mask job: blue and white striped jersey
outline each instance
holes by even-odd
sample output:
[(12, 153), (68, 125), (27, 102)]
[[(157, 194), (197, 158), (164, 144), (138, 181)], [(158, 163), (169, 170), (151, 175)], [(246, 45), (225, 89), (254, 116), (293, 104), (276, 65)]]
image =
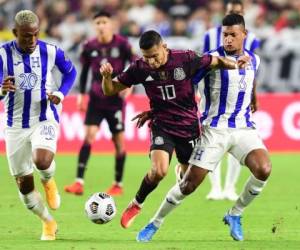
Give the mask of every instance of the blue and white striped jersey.
[[(207, 31), (206, 32), (204, 36), (204, 41), (203, 52), (207, 52), (215, 49), (218, 48), (223, 45), (222, 36), (222, 26), (217, 26), (219, 27), (212, 28)], [(248, 31), (247, 37), (246, 38), (244, 42), (244, 48), (252, 52), (254, 52), (260, 45), (260, 41), (253, 33)]]
[[(40, 121), (49, 120), (54, 120), (59, 121), (59, 116), (61, 109), (61, 104), (57, 105), (52, 104), (47, 98), (46, 92), (60, 91), (65, 96), (70, 89), (76, 76), (76, 71), (71, 61), (65, 55), (63, 51), (55, 46), (39, 40), (34, 52), (30, 54), (24, 53), (17, 47), (16, 41), (12, 41), (5, 44), (0, 47), (0, 86), (6, 76), (15, 76), (14, 83), (16, 87), (16, 92), (10, 92), (4, 97), (6, 120), (7, 127), (22, 128), (28, 128)], [(56, 67), (63, 74), (61, 82), (56, 83), (52, 74)]]
[[(200, 110), (202, 111), (202, 115), (200, 119), (202, 125), (205, 125), (218, 128), (240, 128), (253, 127), (252, 114), (250, 108), (254, 80), (260, 63), (260, 59), (258, 55), (256, 55), (248, 50), (244, 50), (244, 54), (250, 56), (251, 60), (246, 69), (226, 70), (222, 69), (214, 70), (199, 70), (193, 80), (194, 83), (197, 83), (204, 78), (204, 85), (203, 94), (201, 95)], [(233, 60), (237, 60), (237, 57), (227, 55), (222, 45), (221, 47), (208, 53), (214, 56), (225, 56), (225, 57)]]

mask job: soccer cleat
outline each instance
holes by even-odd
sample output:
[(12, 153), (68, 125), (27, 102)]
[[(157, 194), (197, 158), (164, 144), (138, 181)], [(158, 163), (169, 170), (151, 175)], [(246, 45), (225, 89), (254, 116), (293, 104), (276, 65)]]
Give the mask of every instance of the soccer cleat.
[(46, 181), (42, 181), (46, 195), (46, 199), (49, 207), (50, 208), (54, 210), (58, 209), (60, 206), (60, 196), (58, 192), (57, 186), (55, 181), (54, 178), (51, 178), (51, 179), (45, 182)]
[(123, 194), (123, 190), (122, 186), (121, 186), (117, 184), (113, 184), (106, 192), (108, 194), (112, 196), (118, 196)]
[(71, 193), (77, 195), (82, 195), (84, 191), (83, 184), (82, 184), (79, 182), (74, 182), (73, 184), (65, 186), (64, 189), (66, 192)]
[(237, 241), (242, 241), (243, 239), (243, 235), (241, 223), (241, 216), (233, 216), (228, 213), (224, 216), (223, 220), (224, 224), (225, 224), (229, 225), (230, 229), (230, 234), (233, 239)]
[(176, 164), (176, 165), (174, 169), (175, 171), (176, 181), (179, 182), (182, 180), (181, 171), (181, 169), (180, 164)]
[(140, 212), (142, 208), (133, 202), (132, 201), (123, 213), (121, 219), (121, 225), (123, 228), (127, 228), (130, 227), (136, 217)]
[(48, 240), (46, 241), (54, 240), (56, 239), (57, 225), (56, 221), (54, 220), (52, 220), (48, 222), (44, 222), (43, 220), (43, 230), (41, 238), (41, 240)]
[(152, 238), (158, 229), (158, 227), (157, 227), (152, 223), (154, 222), (150, 223), (143, 229), (138, 233), (136, 240), (139, 242), (149, 242)]
[(226, 189), (228, 190), (224, 190), (223, 193), (223, 198), (231, 201), (235, 201), (237, 200), (239, 196), (237, 194), (234, 189)]
[(206, 197), (206, 199), (211, 200), (220, 200), (224, 199), (223, 192), (222, 194), (221, 190), (217, 189), (212, 189), (208, 194)]

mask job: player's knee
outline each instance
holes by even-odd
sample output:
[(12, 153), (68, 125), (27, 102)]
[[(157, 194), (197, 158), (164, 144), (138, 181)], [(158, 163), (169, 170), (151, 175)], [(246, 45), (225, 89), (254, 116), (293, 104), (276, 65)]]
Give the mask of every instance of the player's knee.
[(37, 169), (41, 170), (45, 170), (49, 168), (53, 159), (47, 158), (39, 157), (34, 160), (34, 164), (36, 165)]
[(164, 168), (164, 167), (160, 165), (155, 165), (157, 166), (153, 166), (150, 172), (150, 179), (151, 179), (156, 182), (160, 182), (167, 174), (167, 168)]
[(271, 162), (265, 162), (262, 164), (261, 165), (259, 169), (259, 174), (262, 180), (266, 180), (269, 176), (271, 174), (272, 166)]

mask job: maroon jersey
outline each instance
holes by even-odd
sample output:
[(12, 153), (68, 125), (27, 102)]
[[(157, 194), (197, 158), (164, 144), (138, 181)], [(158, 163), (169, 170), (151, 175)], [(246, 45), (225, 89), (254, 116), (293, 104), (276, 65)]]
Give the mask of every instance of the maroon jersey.
[(119, 82), (127, 86), (135, 85), (141, 83), (144, 87), (147, 95), (150, 101), (150, 106), (153, 113), (153, 124), (167, 133), (184, 138), (194, 137), (199, 135), (199, 124), (197, 114), (197, 106), (195, 99), (194, 87), (192, 83), (192, 78), (198, 69), (208, 67), (211, 62), (211, 55), (206, 55), (201, 57), (192, 51), (170, 50), (168, 59), (166, 64), (157, 69), (153, 69), (141, 58), (132, 63), (126, 71), (121, 73), (118, 77)]
[(102, 77), (99, 71), (100, 65), (106, 62), (108, 62), (113, 66), (114, 70), (114, 76), (122, 72), (125, 66), (126, 62), (131, 62), (134, 58), (131, 47), (126, 38), (119, 35), (114, 35), (113, 40), (108, 44), (103, 44), (98, 41), (96, 37), (84, 43), (82, 52), (80, 58), (82, 64), (83, 70), (80, 79), (80, 92), (84, 94), (86, 85), (87, 75), (87, 69), (91, 68), (92, 72), (92, 83), (90, 93), (90, 98), (94, 100), (95, 105), (97, 105), (101, 109), (114, 109), (123, 106), (123, 100), (118, 95), (110, 96), (105, 96), (101, 87)]

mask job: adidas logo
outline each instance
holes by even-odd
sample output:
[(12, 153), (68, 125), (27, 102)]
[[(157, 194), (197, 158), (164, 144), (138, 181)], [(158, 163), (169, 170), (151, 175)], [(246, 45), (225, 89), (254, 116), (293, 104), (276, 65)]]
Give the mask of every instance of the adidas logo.
[(145, 80), (146, 81), (154, 81), (154, 80), (151, 76), (150, 74)]

